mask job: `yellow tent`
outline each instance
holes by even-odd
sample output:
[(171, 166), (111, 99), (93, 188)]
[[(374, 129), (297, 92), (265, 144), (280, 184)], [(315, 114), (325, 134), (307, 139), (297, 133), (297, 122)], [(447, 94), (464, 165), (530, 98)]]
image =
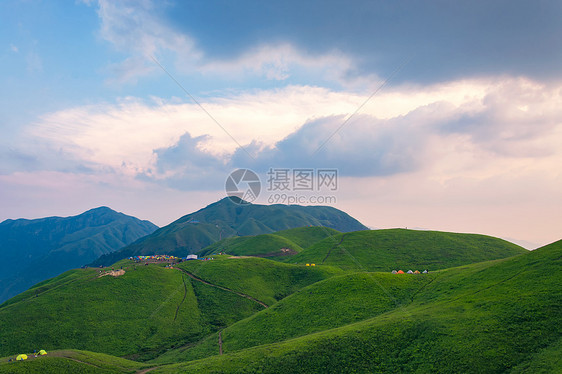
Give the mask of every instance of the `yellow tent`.
[(316, 266), (313, 262), (311, 265), (312, 266)]
[(28, 356), (25, 354), (21, 354), (17, 356), (16, 359), (17, 360), (27, 360)]
[(310, 266), (309, 262), (308, 264), (307, 262), (306, 266)]
[(44, 350), (40, 350), (39, 353), (39, 355), (47, 355), (47, 352)]

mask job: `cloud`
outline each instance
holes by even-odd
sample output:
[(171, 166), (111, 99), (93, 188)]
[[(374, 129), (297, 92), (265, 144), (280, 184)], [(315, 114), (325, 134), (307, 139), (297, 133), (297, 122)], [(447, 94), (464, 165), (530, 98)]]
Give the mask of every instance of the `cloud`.
[(10, 50), (15, 53), (19, 53), (19, 48), (13, 44), (10, 44)]
[(180, 190), (197, 190), (217, 188), (223, 181), (223, 177), (228, 171), (224, 161), (220, 158), (210, 154), (200, 149), (201, 144), (209, 138), (208, 136), (200, 136), (193, 139), (189, 133), (186, 133), (180, 137), (177, 143), (170, 147), (156, 149), (154, 152), (156, 159), (154, 165), (154, 169), (149, 169), (138, 177), (142, 180), (160, 181), (163, 182), (168, 186)]
[(99, 34), (104, 39), (112, 44), (116, 50), (129, 56), (125, 60), (111, 65), (109, 69), (116, 75), (110, 81), (123, 83), (136, 80), (153, 72), (156, 66), (151, 58), (167, 52), (172, 52), (178, 55), (182, 62), (190, 65), (201, 57), (196, 49), (192, 40), (187, 36), (179, 33), (168, 26), (157, 17), (158, 7), (149, 0), (116, 2), (104, 0), (98, 0), (98, 13), (101, 23)]
[[(112, 44), (117, 51), (128, 56), (124, 60), (111, 64), (106, 70), (111, 73), (110, 83), (136, 83), (139, 78), (147, 76), (159, 70), (152, 58), (171, 59), (174, 63), (174, 71), (180, 74), (211, 76), (215, 79), (240, 80), (256, 77), (274, 81), (283, 81), (293, 76), (303, 79), (311, 80), (312, 78), (345, 84), (357, 84), (357, 77), (350, 79), (351, 72), (356, 71), (354, 61), (335, 49), (318, 53), (308, 53), (286, 42), (273, 41), (259, 45), (250, 45), (238, 55), (223, 59), (206, 55), (193, 38), (171, 27), (160, 10), (161, 6), (154, 4), (151, 0), (117, 2), (98, 0), (98, 13), (101, 23), (99, 33), (102, 38)], [(376, 79), (375, 74), (363, 74), (362, 78), (371, 81)], [(167, 70), (172, 70), (172, 66), (166, 66)]]
[[(338, 168), (341, 175), (362, 178), (376, 176), (380, 177), (424, 171), (441, 182), (463, 175), (475, 178), (487, 178), (507, 169), (538, 168), (551, 173), (554, 163), (562, 161), (560, 152), (562, 107), (561, 88), (555, 84), (548, 86), (526, 79), (501, 77), (494, 80), (461, 81), (429, 86), (398, 86), (377, 96), (339, 130), (348, 117), (369, 96), (332, 91), (323, 88), (290, 86), (281, 90), (266, 90), (212, 99), (202, 103), (227, 132), (217, 125), (196, 105), (159, 99), (149, 102), (128, 98), (115, 105), (107, 104), (75, 108), (48, 114), (28, 129), (28, 134), (69, 156), (96, 170), (110, 170), (133, 178), (138, 177), (184, 189), (197, 188), (197, 183), (218, 185), (220, 178), (236, 167), (248, 167), (264, 173), (269, 167), (315, 167)], [(231, 134), (245, 149), (241, 148), (230, 138)]]

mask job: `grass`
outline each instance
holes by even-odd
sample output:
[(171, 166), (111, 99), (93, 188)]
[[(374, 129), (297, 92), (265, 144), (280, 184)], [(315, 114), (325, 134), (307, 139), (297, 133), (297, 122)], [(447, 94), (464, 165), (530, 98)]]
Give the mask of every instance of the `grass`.
[(162, 373), (180, 371), (206, 373), (210, 372), (267, 373), (320, 373), (329, 372), (362, 373), (395, 372), (481, 373), (518, 372), (536, 369), (540, 372), (559, 371), (562, 304), (562, 290), (558, 273), (562, 265), (562, 241), (520, 256), (450, 269), (437, 273), (433, 281), (414, 294), (411, 304), (366, 320), (288, 340), (185, 363), (160, 367), (154, 373)]
[(104, 354), (85, 351), (72, 350), (51, 351), (45, 356), (40, 356), (36, 358), (31, 357), (26, 361), (8, 362), (7, 358), (0, 359), (0, 373), (6, 373), (44, 374), (75, 373), (135, 373), (140, 369), (149, 366), (136, 362)]
[[(236, 323), (222, 330), (223, 352), (231, 352), (254, 346), (272, 343), (345, 325), (370, 318), (408, 304), (416, 292), (434, 279), (435, 275), (403, 276), (380, 273), (358, 273), (333, 277), (313, 284), (300, 290), (271, 307)], [(154, 362), (186, 361), (216, 355), (218, 338), (216, 333), (189, 350), (180, 350)]]
[(323, 240), (287, 260), (289, 263), (311, 263), (331, 265), (350, 270), (379, 271), (427, 269), (432, 270), (443, 269), (473, 263), (512, 256), (528, 252), (526, 250), (512, 243), (500, 239), (482, 235), (449, 233), (432, 231), (419, 231), (400, 229), (391, 229), (387, 230), (375, 230), (344, 233)]
[(289, 249), (298, 253), (303, 250), (300, 246), (285, 238), (274, 234), (262, 234), (264, 235), (229, 238), (220, 241), (203, 249), (197, 254), (202, 257), (220, 253), (222, 252), (237, 256), (246, 256), (275, 257), (284, 255), (283, 249)]
[[(148, 362), (159, 367), (150, 373), (183, 372), (210, 373), (368, 373), (389, 372), (484, 373), (559, 372), (562, 334), (562, 285), (559, 274), (562, 263), (562, 241), (530, 252), (498, 239), (477, 235), (391, 230), (337, 234), (330, 247), (326, 238), (301, 252), (309, 258), (324, 253), (325, 264), (314, 267), (283, 263), (261, 258), (232, 258), (218, 255), (213, 261), (186, 261), (178, 267), (222, 289), (201, 282), (176, 269), (166, 269), (161, 265), (138, 266), (119, 277), (97, 277), (98, 269), (74, 270), (39, 285), (0, 306), (0, 356), (40, 349), (52, 350), (69, 347), (96, 351)], [(84, 358), (48, 357), (45, 372), (125, 372), (143, 368), (126, 360), (83, 352)], [(390, 263), (407, 270), (405, 265), (430, 263), (435, 267), (459, 265), (424, 275), (392, 275)], [(38, 360), (23, 363), (29, 371), (43, 372)], [(349, 257), (337, 244), (341, 241), (357, 262), (346, 262)], [(267, 309), (235, 292), (248, 295), (269, 305)], [(218, 355), (218, 331), (222, 337), (224, 355)], [(363, 271), (372, 268), (386, 268), (386, 273)], [(115, 266), (132, 267), (132, 262), (122, 261)], [(19, 370), (21, 366), (11, 365), (8, 370)], [(0, 362), (0, 373), (8, 365)], [(485, 258), (489, 261), (468, 264)]]
[(282, 251), (282, 249), (289, 249), (293, 251), (290, 255), (299, 252), (323, 239), (339, 234), (340, 232), (331, 228), (314, 226), (308, 226), (279, 231), (272, 234), (265, 234), (254, 236), (241, 236), (227, 238), (211, 245), (198, 252), (198, 255), (203, 256), (220, 253), (226, 253), (238, 256), (254, 256), (265, 257), (277, 260), (283, 260), (287, 258), (287, 253)]
[[(100, 352), (143, 360), (152, 358), (169, 348), (197, 341), (226, 325), (250, 315), (261, 309), (254, 302), (221, 290), (200, 291), (199, 281), (195, 284), (179, 270), (166, 269), (159, 265), (136, 266), (130, 263), (126, 273), (119, 277), (106, 276), (98, 278), (98, 269), (75, 270), (20, 295), (19, 299), (9, 303), (0, 309), (0, 354), (5, 355), (36, 349), (54, 350), (69, 347)], [(212, 318), (213, 314), (219, 313), (224, 323)]]
[(327, 266), (307, 267), (298, 265), (286, 264), (260, 258), (230, 258), (226, 256), (218, 256), (215, 260), (207, 261), (188, 261), (181, 263), (179, 267), (211, 283), (225, 287), (251, 296), (269, 305), (273, 304), (287, 296), (304, 287), (337, 274), (342, 274), (341, 270)]

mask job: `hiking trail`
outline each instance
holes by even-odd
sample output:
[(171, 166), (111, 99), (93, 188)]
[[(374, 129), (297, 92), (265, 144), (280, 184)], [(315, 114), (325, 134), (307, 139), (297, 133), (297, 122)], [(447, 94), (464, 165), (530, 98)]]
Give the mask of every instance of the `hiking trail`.
[(257, 303), (261, 305), (265, 308), (268, 308), (268, 305), (259, 300), (258, 300), (251, 296), (240, 292), (235, 291), (225, 287), (210, 283), (210, 282), (204, 280), (185, 270), (180, 268), (176, 268), (183, 272), (193, 279), (204, 284), (223, 290), (229, 292), (233, 293), (237, 295), (248, 299)]

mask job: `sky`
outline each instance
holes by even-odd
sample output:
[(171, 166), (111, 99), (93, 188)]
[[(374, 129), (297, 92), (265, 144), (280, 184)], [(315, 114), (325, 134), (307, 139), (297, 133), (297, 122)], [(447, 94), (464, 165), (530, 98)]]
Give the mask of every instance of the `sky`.
[[(6, 0), (0, 3), (0, 219), (74, 215), (101, 205), (163, 225), (225, 197), (225, 183), (230, 173), (240, 168), (255, 171), (262, 185), (255, 203), (296, 202), (308, 205), (323, 203), (343, 210), (371, 228), (401, 227), (487, 234), (507, 239), (532, 249), (562, 238), (562, 27), (562, 2), (556, 1), (324, 1), (77, 1)], [(327, 170), (337, 177), (323, 187), (318, 174)]]

